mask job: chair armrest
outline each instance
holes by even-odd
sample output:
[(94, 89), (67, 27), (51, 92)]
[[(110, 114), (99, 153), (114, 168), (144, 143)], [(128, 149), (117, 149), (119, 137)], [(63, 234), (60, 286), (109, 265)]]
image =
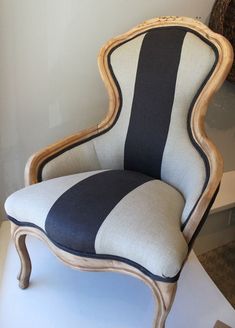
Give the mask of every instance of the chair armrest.
[(63, 175), (67, 175), (84, 171), (89, 171), (99, 169), (99, 162), (95, 150), (92, 139), (95, 138), (98, 133), (98, 126), (94, 126), (94, 127), (84, 130), (78, 133), (65, 138), (53, 144), (48, 146), (32, 155), (27, 162), (25, 169), (25, 186), (37, 183), (43, 180), (45, 180)]

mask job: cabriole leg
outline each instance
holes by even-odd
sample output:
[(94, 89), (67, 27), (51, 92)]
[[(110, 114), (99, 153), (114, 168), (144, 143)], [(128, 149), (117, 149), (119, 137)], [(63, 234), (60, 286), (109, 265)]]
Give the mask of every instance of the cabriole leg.
[(26, 237), (26, 234), (20, 234), (17, 230), (17, 226), (14, 225), (12, 228), (12, 232), (14, 243), (20, 259), (21, 265), (20, 271), (17, 277), (19, 281), (19, 287), (23, 289), (27, 288), (29, 286), (29, 282), (31, 271), (31, 262), (25, 241)]

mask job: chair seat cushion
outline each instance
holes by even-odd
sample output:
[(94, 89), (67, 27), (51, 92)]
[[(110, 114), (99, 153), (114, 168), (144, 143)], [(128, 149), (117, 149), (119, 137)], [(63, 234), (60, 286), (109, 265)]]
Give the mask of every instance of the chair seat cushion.
[(188, 247), (180, 228), (181, 217), (185, 203), (184, 199), (180, 192), (171, 186), (159, 180), (154, 179), (144, 174), (125, 170), (100, 170), (61, 177), (49, 180), (27, 187), (12, 194), (7, 200), (5, 206), (8, 217), (18, 225), (33, 225), (43, 230), (51, 241), (59, 247), (71, 253), (84, 256), (118, 259), (135, 266), (157, 280), (173, 280), (178, 274), (187, 255)]

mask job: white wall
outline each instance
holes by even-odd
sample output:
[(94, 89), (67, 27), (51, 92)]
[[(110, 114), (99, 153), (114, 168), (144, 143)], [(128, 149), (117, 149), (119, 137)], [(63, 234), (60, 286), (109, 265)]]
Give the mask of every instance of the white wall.
[(0, 0), (0, 149), (0, 211), (3, 218), (3, 203), (7, 195), (23, 186), (23, 172), (25, 163), (30, 154), (50, 143), (69, 134), (88, 126), (92, 125), (101, 119), (107, 109), (107, 102), (105, 90), (99, 78), (96, 61), (99, 48), (108, 39), (127, 30), (146, 19), (161, 15), (182, 15), (195, 17), (200, 15), (202, 21), (207, 21), (214, 0), (157, 0), (61, 0)]

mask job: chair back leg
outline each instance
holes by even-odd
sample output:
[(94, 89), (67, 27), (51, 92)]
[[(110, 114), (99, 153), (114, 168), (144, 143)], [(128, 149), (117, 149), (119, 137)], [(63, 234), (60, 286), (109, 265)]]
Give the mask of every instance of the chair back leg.
[(153, 325), (153, 328), (164, 328), (165, 326), (166, 319), (169, 312), (173, 303), (176, 292), (177, 287), (177, 283), (167, 283), (154, 281), (154, 286), (155, 287), (151, 286), (155, 298), (158, 309), (156, 312), (156, 314)]

